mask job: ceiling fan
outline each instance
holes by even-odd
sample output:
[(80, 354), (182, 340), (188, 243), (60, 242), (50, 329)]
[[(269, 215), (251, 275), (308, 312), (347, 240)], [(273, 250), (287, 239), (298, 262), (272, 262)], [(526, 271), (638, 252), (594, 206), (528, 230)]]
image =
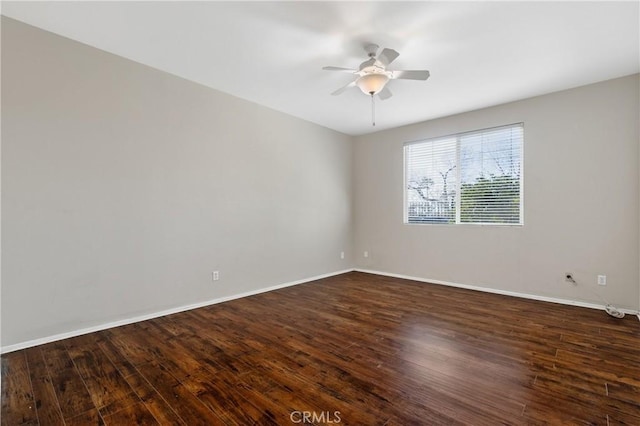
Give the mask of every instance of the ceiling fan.
[(428, 70), (387, 70), (386, 67), (392, 63), (400, 54), (393, 49), (385, 48), (376, 56), (379, 46), (375, 44), (370, 44), (364, 47), (368, 55), (369, 59), (360, 64), (359, 69), (352, 69), (340, 67), (328, 66), (323, 67), (323, 70), (348, 72), (357, 75), (355, 80), (333, 92), (332, 95), (339, 95), (347, 89), (353, 87), (359, 87), (365, 94), (372, 95), (378, 95), (382, 100), (387, 99), (392, 96), (391, 92), (386, 86), (389, 80), (396, 79), (425, 80), (431, 75)]
[(368, 55), (369, 59), (361, 63), (358, 69), (353, 69), (331, 66), (325, 66), (322, 70), (347, 72), (355, 75), (357, 79), (331, 93), (333, 95), (339, 95), (349, 88), (358, 87), (364, 93), (371, 96), (372, 102), (372, 123), (375, 127), (375, 122), (374, 95), (378, 95), (380, 99), (385, 100), (391, 97), (393, 94), (386, 85), (390, 80), (397, 79), (420, 80), (426, 80), (430, 75), (429, 71), (425, 70), (387, 70), (387, 66), (391, 64), (399, 55), (397, 51), (387, 48), (382, 49), (380, 53), (376, 55), (380, 46), (374, 44), (365, 45), (365, 50)]

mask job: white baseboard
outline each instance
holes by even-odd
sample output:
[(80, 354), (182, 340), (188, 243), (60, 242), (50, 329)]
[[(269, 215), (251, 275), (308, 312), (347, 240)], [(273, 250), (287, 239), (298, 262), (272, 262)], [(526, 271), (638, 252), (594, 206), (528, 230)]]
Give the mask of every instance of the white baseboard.
[[(457, 283), (445, 281), (429, 279), (386, 272), (359, 268), (355, 268), (354, 271), (379, 275), (392, 277), (422, 282), (454, 287), (516, 297), (561, 304), (588, 308), (601, 310), (605, 310), (605, 306), (598, 304), (565, 299), (537, 295), (491, 288)], [(640, 313), (634, 310), (621, 308), (616, 308), (626, 314), (637, 315), (640, 320)]]
[(353, 271), (353, 269), (345, 269), (347, 270), (338, 271), (298, 280), (255, 290), (205, 301), (193, 304), (185, 305), (165, 310), (137, 316), (76, 330), (36, 339), (26, 341), (2, 347), (0, 351), (2, 354), (57, 341), (103, 330), (143, 321), (159, 317), (204, 307), (254, 295), (301, 284), (320, 279), (342, 274)]
[[(491, 293), (541, 301), (601, 310), (605, 309), (604, 305), (517, 292), (510, 291), (424, 278), (360, 268), (353, 268), (334, 272), (285, 283), (260, 289), (188, 305), (181, 306), (165, 310), (142, 315), (63, 333), (22, 342), (0, 348), (2, 354), (78, 336), (168, 315), (208, 306), (279, 289), (354, 271), (372, 274), (441, 285)], [(626, 314), (636, 315), (640, 321), (640, 312), (628, 309), (623, 309), (617, 308)]]

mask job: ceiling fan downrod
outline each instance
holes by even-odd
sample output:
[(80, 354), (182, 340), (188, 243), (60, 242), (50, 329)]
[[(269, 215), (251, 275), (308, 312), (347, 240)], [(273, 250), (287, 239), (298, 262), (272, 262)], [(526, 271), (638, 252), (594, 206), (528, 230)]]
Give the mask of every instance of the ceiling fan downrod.
[(371, 97), (372, 115), (372, 126), (376, 127), (375, 126), (375, 105), (374, 94), (375, 93), (371, 92)]

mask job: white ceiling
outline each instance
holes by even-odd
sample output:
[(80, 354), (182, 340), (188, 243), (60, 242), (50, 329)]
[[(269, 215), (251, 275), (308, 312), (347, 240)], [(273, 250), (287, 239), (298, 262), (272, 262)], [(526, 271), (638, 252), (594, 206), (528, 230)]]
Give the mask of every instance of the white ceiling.
[[(640, 72), (640, 10), (638, 2), (258, 2), (10, 2), (2, 1), (2, 14), (64, 36), (306, 120), (352, 135), (361, 134), (489, 106)], [(355, 68), (367, 57), (362, 46), (368, 42), (397, 50), (401, 54), (389, 69), (429, 69), (432, 77), (426, 81), (393, 80), (388, 84), (394, 95), (390, 100), (376, 102), (377, 126), (371, 127), (370, 99), (356, 88), (337, 96), (328, 94), (353, 79), (350, 74), (320, 70), (325, 64)]]

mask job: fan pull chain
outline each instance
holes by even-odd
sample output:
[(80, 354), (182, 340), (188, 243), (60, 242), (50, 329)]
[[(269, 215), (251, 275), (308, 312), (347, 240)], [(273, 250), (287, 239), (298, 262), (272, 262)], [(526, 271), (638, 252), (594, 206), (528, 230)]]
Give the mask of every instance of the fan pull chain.
[(375, 126), (375, 106), (374, 95), (375, 94), (371, 93), (371, 97), (372, 113), (372, 126)]

